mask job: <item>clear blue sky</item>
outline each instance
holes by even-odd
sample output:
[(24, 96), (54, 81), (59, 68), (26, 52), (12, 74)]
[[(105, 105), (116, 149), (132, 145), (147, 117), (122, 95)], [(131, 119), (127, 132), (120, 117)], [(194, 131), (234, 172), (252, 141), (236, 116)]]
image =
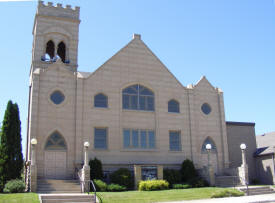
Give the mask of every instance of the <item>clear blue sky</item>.
[[(138, 33), (142, 35), (142, 39), (179, 80), (184, 85), (197, 82), (204, 74), (212, 84), (222, 89), (224, 93), (226, 120), (231, 121), (256, 122), (256, 134), (262, 134), (266, 132), (275, 131), (275, 0), (165, 0), (140, 0), (136, 1), (124, 0), (61, 0), (52, 2), (81, 6), (81, 16), (79, 50), (79, 71), (92, 72), (130, 41), (133, 33)], [(0, 119), (2, 121), (7, 102), (11, 99), (19, 104), (22, 125), (23, 146), (25, 148), (26, 127), (28, 96), (29, 70), (31, 61), (32, 41), (32, 30), (37, 2), (0, 2), (0, 65), (1, 71), (0, 78)]]

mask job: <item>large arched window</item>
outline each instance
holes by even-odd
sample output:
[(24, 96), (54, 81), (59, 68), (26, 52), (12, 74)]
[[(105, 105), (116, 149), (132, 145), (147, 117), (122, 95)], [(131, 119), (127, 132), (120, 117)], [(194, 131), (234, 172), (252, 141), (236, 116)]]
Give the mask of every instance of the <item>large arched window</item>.
[(123, 105), (123, 109), (143, 110), (148, 111), (154, 111), (154, 94), (151, 90), (141, 85), (137, 84), (128, 87), (123, 90), (122, 94)]
[(60, 42), (58, 45), (57, 53), (58, 55), (61, 59), (63, 63), (65, 63), (66, 57), (66, 44), (65, 46), (64, 42)]
[(55, 54), (55, 46), (53, 41), (51, 40), (49, 40), (46, 45), (46, 55), (47, 53), (50, 57), (50, 59), (53, 59)]
[(57, 132), (52, 133), (50, 137), (48, 139), (45, 146), (45, 150), (66, 150), (67, 148), (64, 138), (56, 131)]
[(216, 146), (213, 140), (209, 137), (207, 137), (204, 142), (202, 146), (201, 151), (203, 153), (207, 153), (206, 146), (207, 144), (211, 144), (211, 148), (212, 146), (211, 151), (211, 152), (215, 152), (216, 154), (217, 150)]
[(108, 106), (108, 97), (101, 93), (100, 93), (94, 96), (94, 107), (96, 107), (107, 108)]
[(168, 112), (180, 113), (178, 112), (180, 112), (179, 103), (179, 102), (173, 99), (169, 101), (168, 104)]

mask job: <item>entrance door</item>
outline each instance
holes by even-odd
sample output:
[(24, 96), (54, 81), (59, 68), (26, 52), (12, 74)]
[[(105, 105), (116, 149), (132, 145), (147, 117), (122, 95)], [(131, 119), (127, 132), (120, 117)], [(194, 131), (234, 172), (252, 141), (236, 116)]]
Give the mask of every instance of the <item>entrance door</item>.
[(45, 178), (56, 179), (65, 179), (67, 175), (67, 161), (66, 157), (67, 153), (67, 148), (66, 143), (64, 139), (58, 132), (54, 132), (48, 139), (45, 146), (44, 168), (44, 174)]
[(45, 151), (45, 178), (54, 179), (65, 179), (66, 177), (66, 152), (62, 151)]

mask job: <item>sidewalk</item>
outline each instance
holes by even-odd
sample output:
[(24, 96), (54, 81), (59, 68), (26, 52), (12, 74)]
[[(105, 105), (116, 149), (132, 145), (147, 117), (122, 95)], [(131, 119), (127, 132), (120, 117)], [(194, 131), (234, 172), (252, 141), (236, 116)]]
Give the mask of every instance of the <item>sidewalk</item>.
[(238, 197), (220, 198), (209, 199), (193, 200), (176, 201), (170, 202), (161, 202), (164, 203), (275, 203), (275, 194), (267, 194), (265, 195), (260, 195), (246, 196)]

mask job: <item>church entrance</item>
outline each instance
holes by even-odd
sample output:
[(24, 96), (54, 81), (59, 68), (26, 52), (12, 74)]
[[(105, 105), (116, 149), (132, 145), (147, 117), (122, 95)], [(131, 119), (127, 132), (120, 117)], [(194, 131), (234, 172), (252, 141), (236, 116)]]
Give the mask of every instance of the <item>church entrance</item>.
[(44, 157), (44, 174), (45, 178), (50, 179), (65, 179), (67, 176), (67, 149), (64, 138), (57, 132), (54, 132), (48, 139), (46, 143)]
[(65, 179), (66, 177), (66, 152), (60, 151), (45, 151), (45, 178), (52, 179)]

